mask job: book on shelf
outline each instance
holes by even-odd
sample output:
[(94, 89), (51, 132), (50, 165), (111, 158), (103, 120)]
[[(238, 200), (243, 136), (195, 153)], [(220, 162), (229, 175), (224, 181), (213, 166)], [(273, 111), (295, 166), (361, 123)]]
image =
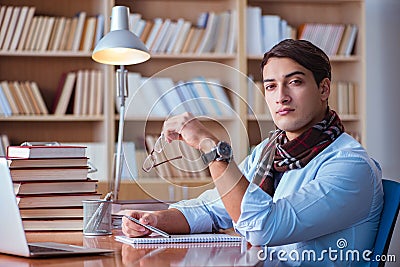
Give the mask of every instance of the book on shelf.
[(179, 96), (175, 85), (171, 77), (157, 77), (152, 80), (152, 81), (156, 91), (157, 91), (160, 97), (160, 100), (167, 110), (169, 114), (173, 114), (176, 115), (181, 113), (185, 111), (184, 107)]
[(5, 11), (3, 20), (1, 24), (0, 33), (0, 47), (2, 47), (5, 39), (6, 35), (11, 19), (13, 11), (13, 6), (7, 6)]
[(159, 18), (154, 18), (153, 22), (153, 26), (150, 32), (145, 44), (148, 49), (149, 49), (152, 47), (158, 33), (163, 23), (163, 19)]
[(52, 180), (47, 182), (43, 181), (27, 182), (13, 182), (14, 189), (14, 193), (20, 195), (45, 194), (78, 193), (95, 193), (97, 188), (97, 180), (85, 179), (87, 180), (77, 181), (70, 180), (64, 181), (54, 181)]
[(341, 42), (338, 49), (338, 54), (341, 55), (349, 56), (351, 55), (354, 48), (355, 43), (358, 30), (358, 29), (357, 25), (353, 24), (347, 24), (345, 28)]
[(227, 50), (227, 44), (229, 36), (229, 27), (231, 14), (228, 10), (223, 12), (219, 14), (219, 19), (218, 26), (216, 30), (216, 36), (217, 38), (215, 42), (215, 47), (214, 47), (213, 51), (217, 53), (225, 53)]
[(169, 45), (171, 41), (176, 30), (177, 24), (177, 22), (173, 21), (171, 21), (171, 22), (162, 41), (159, 47), (157, 52), (162, 53), (166, 53), (167, 48)]
[(195, 51), (197, 53), (207, 53), (212, 52), (213, 49), (216, 41), (217, 36), (217, 32), (218, 20), (219, 19), (218, 15), (214, 12), (210, 11), (208, 13), (206, 25), (203, 36), (202, 37), (198, 46)]
[(37, 114), (35, 115), (41, 114), (41, 109), (39, 105), (39, 101), (33, 91), (31, 87), (26, 85), (26, 83), (22, 82), (20, 82), (18, 83), (21, 89), (25, 94), (28, 101), (28, 103), (32, 112), (32, 114)]
[(31, 41), (29, 50), (33, 51), (38, 50), (39, 50), (38, 47), (39, 44), (42, 39), (45, 25), (47, 18), (46, 16), (38, 16), (38, 19), (36, 27), (32, 37), (32, 41)]
[(9, 159), (18, 158), (24, 158), (28, 159), (39, 158), (74, 158), (85, 157), (86, 146), (79, 146), (57, 145), (34, 145), (32, 146), (26, 145), (22, 146), (9, 146), (7, 150), (7, 156)]
[(187, 53), (189, 51), (189, 47), (194, 34), (195, 34), (195, 30), (196, 28), (192, 26), (191, 25), (188, 31), (187, 35), (184, 41), (183, 42), (181, 50), (179, 52), (183, 53)]
[(196, 52), (200, 44), (205, 32), (205, 29), (196, 27), (197, 28), (193, 28), (193, 33), (188, 41), (188, 44), (184, 46), (183, 51), (185, 53), (192, 53)]
[(197, 100), (196, 96), (193, 94), (192, 85), (190, 82), (178, 81), (176, 85), (176, 89), (183, 106), (186, 111), (190, 112), (195, 115), (204, 115), (205, 111), (203, 106), (201, 102)]
[(22, 103), (22, 99), (20, 95), (19, 96), (19, 91), (15, 88), (13, 83), (11, 82), (6, 82), (7, 84), (7, 86), (4, 85), (4, 87), (7, 87), (9, 91), (10, 91), (15, 104), (17, 104), (16, 105), (18, 112), (17, 114), (27, 114), (24, 112), (26, 112)]
[(156, 35), (151, 47), (150, 46), (150, 51), (155, 52), (159, 52), (159, 48), (161, 45), (167, 33), (169, 27), (171, 23), (171, 19), (167, 18), (168, 19), (164, 19), (160, 28)]
[(17, 23), (19, 19), (21, 8), (22, 7), (16, 6), (13, 9), (12, 15), (8, 26), (7, 28), (7, 32), (5, 37), (4, 42), (2, 46), (2, 50), (9, 50), (13, 36), (15, 35), (15, 29), (17, 25)]
[(52, 33), (55, 21), (55, 17), (47, 17), (45, 21), (44, 27), (42, 31), (43, 31), (41, 40), (38, 45), (38, 49), (36, 49), (40, 51), (44, 51), (48, 50), (51, 34)]
[(71, 18), (71, 22), (69, 28), (68, 34), (66, 40), (65, 47), (64, 45), (64, 50), (68, 51), (72, 51), (73, 44), (74, 42), (75, 34), (77, 30), (78, 22), (78, 16), (73, 16), (75, 17)]
[(183, 30), (183, 27), (185, 23), (185, 21), (183, 18), (179, 18), (176, 22), (175, 27), (171, 34), (171, 38), (164, 52), (168, 53), (172, 53), (173, 50), (177, 42), (179, 36)]
[(21, 208), (19, 209), (20, 213), (22, 219), (43, 219), (70, 218), (83, 218), (83, 207), (64, 207), (60, 208), (56, 207), (57, 208)]
[(3, 21), (3, 17), (4, 18), (7, 6), (3, 5), (1, 6), (0, 7), (0, 33), (1, 31), (1, 26)]
[(20, 47), (22, 48), (17, 50), (31, 50), (31, 45), (33, 37), (33, 36), (35, 33), (39, 19), (39, 17), (37, 16), (33, 16), (30, 24), (28, 25), (27, 25), (29, 29), (27, 32), (25, 40), (23, 43), (23, 47)]
[(262, 22), (261, 23), (262, 12), (261, 7), (253, 6), (247, 6), (246, 11), (246, 30), (247, 50), (247, 54), (252, 55), (261, 55), (263, 51), (262, 50), (262, 32), (261, 28)]
[(89, 168), (87, 167), (67, 167), (61, 168), (57, 167), (47, 168), (40, 168), (36, 167), (34, 168), (14, 168), (10, 169), (10, 173), (13, 181), (17, 182), (18, 181), (40, 181), (61, 180), (86, 180)]
[(86, 193), (84, 194), (59, 194), (37, 195), (16, 195), (17, 203), (19, 208), (50, 208), (55, 207), (53, 208), (68, 207), (83, 207), (82, 201), (86, 200), (99, 199), (101, 198), (101, 194), (97, 193)]
[(188, 83), (188, 84), (192, 89), (195, 94), (195, 96), (197, 100), (202, 108), (202, 113), (205, 114), (222, 115), (222, 113), (213, 96), (207, 85), (205, 84), (203, 79), (195, 78)]
[(8, 159), (8, 164), (10, 169), (17, 168), (38, 168), (61, 167), (88, 167), (88, 157), (82, 157), (80, 158), (66, 158), (68, 159), (62, 158), (36, 158), (30, 159), (16, 158)]
[(82, 99), (81, 100), (82, 104), (81, 111), (80, 115), (89, 115), (89, 109), (88, 111), (89, 103), (89, 97), (90, 83), (89, 79), (90, 75), (90, 71), (86, 69), (84, 70), (83, 71), (83, 84), (81, 94)]
[(14, 39), (10, 49), (12, 50), (16, 49), (17, 50), (23, 50), (25, 46), (25, 44), (29, 31), (34, 15), (36, 8), (37, 7), (31, 6), (28, 9), (28, 10), (25, 21), (23, 23), (21, 34), (18, 41), (16, 37), (14, 42)]
[(63, 22), (64, 21), (65, 23), (65, 17), (54, 17), (54, 24), (51, 30), (51, 32), (49, 38), (47, 50), (49, 51), (53, 51), (54, 49), (54, 45), (56, 37), (57, 38), (61, 39), (62, 30), (60, 30), (60, 27), (64, 27)]
[(280, 33), (280, 26), (281, 20), (280, 16), (276, 15), (262, 15), (261, 19), (261, 23), (262, 37), (263, 37), (262, 42), (262, 47), (263, 51), (269, 51), (273, 46), (279, 42), (281, 38)]
[(105, 19), (103, 14), (98, 14), (96, 18), (96, 29), (94, 39), (93, 47), (95, 47), (100, 39), (103, 37), (104, 33), (104, 27)]
[(144, 28), (140, 36), (141, 41), (145, 44), (147, 40), (147, 39), (149, 36), (153, 26), (154, 22), (150, 20), (147, 20)]
[(104, 73), (101, 71), (94, 71), (96, 77), (95, 78), (96, 85), (95, 86), (96, 93), (95, 94), (96, 98), (95, 99), (94, 115), (101, 115), (103, 112), (103, 108), (104, 96), (103, 98), (104, 92), (103, 86), (104, 82)]
[(231, 13), (230, 19), (229, 30), (229, 34), (227, 44), (226, 53), (231, 54), (235, 52), (236, 51), (238, 32), (238, 25), (237, 10), (230, 10), (230, 15)]
[(32, 81), (33, 82), (26, 81), (25, 84), (25, 86), (31, 90), (33, 95), (35, 96), (35, 100), (37, 101), (38, 106), (40, 110), (40, 114), (47, 115), (49, 112), (47, 107), (40, 90), (36, 82)]
[(189, 33), (192, 26), (192, 23), (189, 21), (184, 21), (184, 23), (181, 30), (178, 34), (176, 42), (172, 49), (171, 53), (181, 53), (186, 39), (188, 38)]
[(71, 219), (23, 219), (22, 222), (25, 231), (81, 231), (83, 228), (83, 219), (78, 218), (75, 218)]
[(12, 114), (12, 110), (9, 102), (5, 91), (0, 82), (0, 99), (1, 111), (2, 109), (1, 115), (6, 116), (11, 116)]
[(9, 87), (13, 90), (14, 90), (17, 97), (20, 103), (23, 110), (22, 109), (22, 114), (33, 114), (33, 109), (31, 109), (31, 105), (30, 100), (25, 92), (24, 87), (20, 86), (20, 83), (16, 81), (10, 81), (9, 83)]
[(146, 25), (146, 21), (143, 19), (139, 19), (139, 20), (136, 24), (133, 30), (133, 33), (140, 38), (140, 37), (142, 34)]
[(55, 47), (54, 49), (61, 51), (65, 51), (66, 49), (69, 36), (69, 34), (71, 30), (72, 18), (67, 17), (65, 20), (65, 24), (63, 29), (60, 42), (59, 47)]
[(135, 28), (139, 20), (142, 19), (142, 15), (139, 13), (130, 13), (128, 17), (129, 23), (129, 30), (133, 32), (135, 31)]
[(55, 99), (53, 102), (53, 113), (56, 115), (65, 115), (67, 111), (68, 105), (70, 101), (75, 85), (76, 79), (76, 72), (70, 72), (66, 73), (63, 73), (60, 79)]
[[(218, 79), (207, 79), (202, 76), (197, 76), (195, 79), (196, 83), (199, 83), (202, 87), (205, 93), (205, 98), (208, 99), (203, 101), (209, 100), (212, 104), (215, 110), (214, 114), (219, 115), (232, 115), (233, 109), (227, 94), (223, 87)], [(197, 90), (200, 91), (202, 90)]]
[(10, 107), (12, 115), (15, 115), (19, 114), (19, 108), (17, 105), (17, 103), (14, 97), (14, 94), (12, 93), (7, 81), (1, 81), (0, 84)]
[(78, 51), (80, 47), (81, 42), (84, 28), (87, 15), (86, 12), (82, 11), (81, 11), (76, 15), (78, 19), (77, 22), (77, 24), (75, 30), (72, 44), (71, 49), (73, 51)]
[(98, 86), (97, 81), (97, 71), (90, 71), (89, 74), (88, 81), (89, 79), (88, 90), (88, 101), (87, 111), (88, 115), (92, 115), (95, 114), (97, 95), (98, 94), (97, 89), (100, 84)]
[(87, 17), (84, 23), (84, 27), (83, 29), (80, 47), (80, 50), (85, 51), (91, 51), (93, 47), (94, 40), (96, 29), (96, 17), (92, 16), (88, 17)]

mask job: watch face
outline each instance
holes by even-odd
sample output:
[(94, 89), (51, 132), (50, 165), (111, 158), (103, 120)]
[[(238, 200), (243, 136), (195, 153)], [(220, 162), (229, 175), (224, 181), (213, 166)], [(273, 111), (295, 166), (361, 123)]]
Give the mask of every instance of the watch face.
[(218, 154), (222, 157), (227, 159), (231, 158), (232, 154), (232, 150), (230, 145), (228, 143), (224, 142), (220, 142), (218, 146)]

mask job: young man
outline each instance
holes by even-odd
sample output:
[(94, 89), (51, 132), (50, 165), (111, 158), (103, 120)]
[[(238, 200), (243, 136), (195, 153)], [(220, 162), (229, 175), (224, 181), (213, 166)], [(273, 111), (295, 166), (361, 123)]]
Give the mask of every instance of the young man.
[[(170, 233), (208, 232), (233, 227), (253, 245), (265, 245), (288, 260), (297, 260), (289, 256), (296, 252), (300, 259), (303, 251), (310, 254), (308, 261), (318, 265), (322, 262), (342, 265), (342, 261), (365, 262), (373, 246), (379, 222), (383, 201), (380, 167), (368, 155), (358, 142), (344, 132), (344, 128), (337, 114), (328, 107), (331, 78), (331, 66), (328, 58), (322, 50), (307, 41), (301, 40), (284, 40), (265, 54), (261, 65), (266, 101), (277, 129), (270, 138), (264, 141), (238, 166), (231, 157), (231, 147), (215, 137), (212, 133), (190, 114), (183, 114), (165, 121), (163, 133), (167, 141), (182, 140), (191, 146), (200, 149), (209, 166), (216, 188), (205, 192), (199, 198), (180, 202), (171, 206), (169, 210), (150, 213), (129, 210), (129, 214), (148, 224), (158, 227)], [(129, 236), (145, 236), (149, 231), (123, 218), (123, 232)], [(276, 255), (265, 255), (270, 258)]]

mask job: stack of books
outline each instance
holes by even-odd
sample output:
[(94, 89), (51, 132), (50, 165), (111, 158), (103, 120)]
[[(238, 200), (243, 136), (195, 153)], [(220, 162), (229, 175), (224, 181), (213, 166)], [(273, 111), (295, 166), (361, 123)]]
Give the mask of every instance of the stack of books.
[(9, 146), (7, 149), (7, 157), (14, 188), (24, 227), (28, 231), (76, 230), (83, 230), (83, 214), (82, 201), (90, 199), (99, 199), (100, 195), (97, 191), (97, 181), (87, 178), (89, 168), (88, 163), (85, 146), (44, 145), (32, 146)]

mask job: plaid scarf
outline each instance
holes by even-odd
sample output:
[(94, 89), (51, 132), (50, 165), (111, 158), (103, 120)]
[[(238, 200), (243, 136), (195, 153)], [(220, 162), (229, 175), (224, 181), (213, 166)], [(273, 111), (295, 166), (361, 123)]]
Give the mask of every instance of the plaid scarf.
[(333, 142), (340, 134), (344, 132), (344, 127), (338, 115), (332, 110), (328, 109), (327, 113), (323, 120), (312, 127), (293, 140), (289, 141), (285, 132), (279, 129), (271, 133), (269, 140), (263, 150), (260, 158), (258, 170), (252, 182), (260, 186), (269, 195), (273, 196), (276, 188), (274, 177), (276, 173), (282, 173), (290, 170), (302, 168), (308, 164), (311, 160)]

